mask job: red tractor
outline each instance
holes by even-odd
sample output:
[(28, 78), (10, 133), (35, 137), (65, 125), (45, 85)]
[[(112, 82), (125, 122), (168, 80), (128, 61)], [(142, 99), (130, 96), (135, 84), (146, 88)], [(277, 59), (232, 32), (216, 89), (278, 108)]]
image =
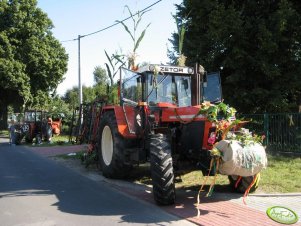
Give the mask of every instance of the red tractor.
[(108, 105), (101, 107), (100, 120), (98, 124), (98, 135), (96, 146), (101, 167), (104, 176), (110, 178), (123, 178), (127, 176), (134, 165), (150, 161), (150, 165), (154, 199), (159, 205), (168, 205), (175, 203), (175, 177), (183, 170), (201, 169), (204, 174), (208, 174), (210, 159), (210, 150), (213, 146), (208, 143), (208, 139), (215, 130), (215, 124), (207, 120), (205, 116), (199, 113), (202, 101), (209, 101), (213, 103), (221, 102), (221, 86), (219, 73), (205, 73), (202, 66), (186, 67), (155, 65), (147, 65), (135, 71), (120, 68), (120, 76), (118, 92), (120, 104), (116, 105)]
[(43, 138), (46, 141), (50, 142), (53, 135), (54, 134), (58, 135), (59, 133), (60, 135), (61, 125), (61, 118), (57, 117), (53, 120), (48, 114), (47, 112), (36, 110), (27, 110), (24, 114), (24, 122), (20, 127), (20, 128), (16, 134), (17, 138), (16, 137), (17, 143), (19, 145), (24, 137), (27, 143), (32, 143), (35, 138), (36, 143), (41, 143)]

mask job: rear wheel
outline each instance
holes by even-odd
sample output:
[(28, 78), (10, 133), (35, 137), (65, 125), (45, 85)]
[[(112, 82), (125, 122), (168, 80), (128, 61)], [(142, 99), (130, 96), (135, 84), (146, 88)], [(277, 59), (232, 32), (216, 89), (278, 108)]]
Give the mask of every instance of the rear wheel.
[(52, 130), (51, 126), (47, 124), (46, 126), (45, 124), (45, 133), (44, 137), (45, 141), (50, 142), (53, 134), (52, 131)]
[(99, 159), (102, 170), (104, 176), (110, 178), (123, 178), (127, 176), (131, 167), (131, 165), (125, 163), (125, 158), (124, 153), (126, 145), (124, 144), (126, 143), (124, 139), (118, 132), (117, 124), (114, 112), (106, 112), (102, 117), (100, 122), (99, 137), (98, 151)]
[(21, 134), (17, 132), (16, 134), (15, 132), (15, 143), (16, 145), (20, 145), (21, 143), (22, 138)]
[(172, 157), (170, 144), (167, 139), (167, 136), (162, 134), (155, 134), (151, 135), (150, 148), (150, 153), (151, 175), (153, 187), (153, 192), (154, 198), (157, 203), (161, 205), (169, 205), (174, 204), (175, 200), (175, 190), (174, 177)]
[[(233, 191), (240, 193), (245, 193), (246, 191), (249, 187), (253, 181), (255, 176), (242, 177), (239, 181), (239, 176), (231, 175), (229, 176), (228, 176), (230, 183), (231, 188), (232, 186)], [(251, 188), (249, 192), (251, 193), (256, 191), (257, 187), (258, 187), (256, 182)]]

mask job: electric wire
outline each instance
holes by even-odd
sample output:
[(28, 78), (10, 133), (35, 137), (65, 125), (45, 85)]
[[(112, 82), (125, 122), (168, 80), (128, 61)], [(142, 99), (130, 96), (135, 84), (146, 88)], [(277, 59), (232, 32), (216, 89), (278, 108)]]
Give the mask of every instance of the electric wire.
[(109, 29), (117, 25), (122, 23), (122, 22), (126, 21), (131, 18), (139, 14), (140, 13), (149, 11), (151, 7), (152, 7), (162, 1), (163, 0), (159, 0), (155, 2), (143, 9), (138, 11), (134, 14), (133, 14), (122, 20), (118, 20), (114, 23), (106, 27), (101, 29), (94, 32), (89, 33), (84, 35), (80, 35), (76, 38), (62, 41), (60, 42), (67, 42), (76, 41), (82, 38), (96, 34)]

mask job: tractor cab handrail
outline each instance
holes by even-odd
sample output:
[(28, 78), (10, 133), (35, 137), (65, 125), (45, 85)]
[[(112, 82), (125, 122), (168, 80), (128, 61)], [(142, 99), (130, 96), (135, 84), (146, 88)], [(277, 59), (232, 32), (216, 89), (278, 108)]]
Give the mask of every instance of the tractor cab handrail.
[(125, 103), (134, 107), (138, 106), (138, 103), (129, 99), (125, 98), (122, 98), (122, 101)]

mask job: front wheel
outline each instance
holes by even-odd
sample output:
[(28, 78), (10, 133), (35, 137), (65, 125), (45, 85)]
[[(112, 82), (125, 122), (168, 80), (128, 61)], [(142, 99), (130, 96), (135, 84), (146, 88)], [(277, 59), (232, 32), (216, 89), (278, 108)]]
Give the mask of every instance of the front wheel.
[(126, 165), (124, 152), (126, 147), (126, 143), (124, 139), (118, 132), (117, 124), (116, 119), (114, 112), (106, 112), (102, 117), (100, 122), (99, 133), (99, 138), (98, 153), (100, 164), (103, 174), (105, 177), (117, 179), (126, 177), (131, 169), (131, 165), (127, 164)]
[[(228, 177), (230, 184), (231, 187), (233, 191), (240, 193), (245, 193), (248, 188), (249, 188), (253, 181), (255, 176), (241, 177), (243, 178), (239, 179), (239, 176), (232, 175), (228, 176)], [(257, 180), (251, 188), (249, 192), (251, 192), (249, 193), (255, 192), (258, 187), (258, 179), (259, 181), (258, 177)]]
[(160, 134), (151, 135), (150, 142), (150, 159), (151, 175), (153, 187), (153, 192), (154, 198), (157, 203), (161, 205), (170, 205), (175, 203), (175, 190), (174, 175), (172, 157), (171, 152), (171, 148), (166, 135)]

